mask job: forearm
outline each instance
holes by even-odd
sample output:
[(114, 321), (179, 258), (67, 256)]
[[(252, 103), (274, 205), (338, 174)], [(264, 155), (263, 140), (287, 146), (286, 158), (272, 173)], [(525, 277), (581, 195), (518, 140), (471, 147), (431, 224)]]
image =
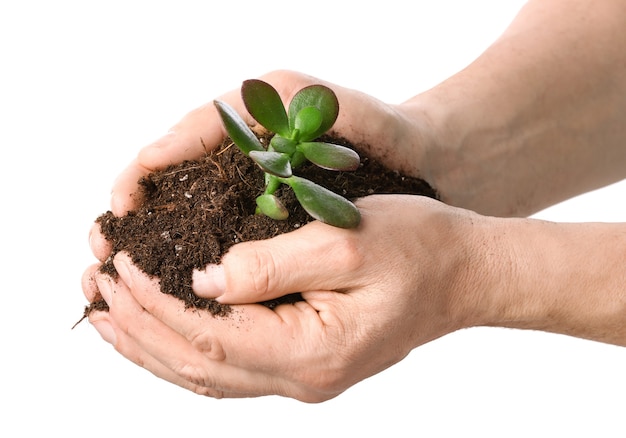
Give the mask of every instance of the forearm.
[(491, 219), (491, 224), (483, 230), (489, 241), (486, 247), (493, 247), (486, 257), (494, 268), (486, 287), (474, 302), (478, 304), (481, 325), (540, 330), (626, 346), (626, 223), (616, 224), (595, 223), (561, 224), (529, 219)]
[(600, 1), (530, 0), (504, 34), (470, 66), (436, 87), (406, 102), (404, 106), (417, 117), (426, 116), (442, 136), (438, 147), (426, 151), (423, 176), (439, 190), (445, 202), (487, 214), (509, 216), (525, 216), (572, 196), (594, 189), (626, 177), (626, 25), (626, 3), (620, 0)]

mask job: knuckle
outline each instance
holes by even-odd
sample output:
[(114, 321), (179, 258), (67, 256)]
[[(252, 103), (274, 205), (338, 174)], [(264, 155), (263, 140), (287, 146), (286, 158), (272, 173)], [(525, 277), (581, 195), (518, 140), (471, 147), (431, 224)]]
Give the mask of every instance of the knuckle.
[(294, 395), (299, 400), (311, 403), (318, 403), (326, 401), (335, 397), (343, 392), (347, 389), (346, 380), (342, 373), (329, 371), (328, 370), (315, 376), (310, 376), (308, 384), (305, 384), (305, 389), (299, 393)]
[(208, 397), (216, 399), (221, 399), (225, 397), (225, 395), (223, 391), (217, 390), (210, 388), (199, 386), (194, 386), (192, 390), (193, 390), (193, 392), (199, 395)]
[[(367, 252), (365, 245), (360, 235), (351, 230), (336, 229), (335, 227), (315, 221), (306, 225), (302, 230), (306, 229), (310, 232), (308, 240), (315, 243), (307, 247), (311, 252), (311, 257), (303, 258), (307, 263), (311, 259), (322, 260), (335, 271), (340, 271), (345, 273), (351, 275), (359, 271), (363, 266), (366, 260)], [(307, 269), (307, 266), (301, 266), (300, 269)], [(321, 237), (318, 239), (314, 238), (317, 234)]]
[(261, 298), (268, 294), (275, 289), (278, 277), (277, 272), (278, 267), (277, 262), (271, 250), (265, 248), (264, 244), (260, 242), (249, 242), (240, 244), (232, 248), (230, 253), (224, 258), (224, 263), (229, 265), (229, 277), (227, 281), (228, 288), (238, 293), (252, 294), (256, 297)]
[(265, 295), (274, 289), (277, 277), (277, 266), (276, 261), (271, 251), (257, 250), (253, 258), (254, 262), (254, 271), (250, 278), (252, 282), (251, 287), (254, 293), (260, 296)]
[(215, 379), (207, 372), (206, 368), (190, 361), (182, 362), (174, 370), (174, 372), (186, 381), (200, 387), (211, 388), (216, 387)]
[(213, 361), (224, 361), (226, 357), (222, 344), (213, 336), (205, 332), (201, 332), (191, 338), (190, 342), (193, 348), (204, 356)]
[(331, 250), (333, 255), (333, 259), (337, 261), (344, 272), (353, 273), (360, 270), (365, 262), (365, 252), (361, 243), (355, 236), (347, 236), (338, 240), (332, 245)]
[(185, 380), (195, 385), (199, 388), (203, 388), (213, 393), (216, 383), (214, 376), (211, 376), (209, 363), (214, 362), (221, 362), (225, 361), (226, 357), (224, 350), (220, 342), (213, 336), (204, 332), (193, 336), (189, 341), (195, 353), (194, 356), (178, 363), (174, 371)]

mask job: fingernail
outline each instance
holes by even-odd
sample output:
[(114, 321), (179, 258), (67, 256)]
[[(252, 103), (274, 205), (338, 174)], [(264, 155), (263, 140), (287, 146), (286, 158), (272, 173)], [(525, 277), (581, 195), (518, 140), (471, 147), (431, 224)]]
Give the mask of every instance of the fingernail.
[(104, 340), (112, 345), (116, 345), (116, 337), (115, 332), (112, 326), (108, 321), (104, 320), (98, 320), (91, 323), (99, 333)]
[(204, 270), (194, 270), (192, 277), (192, 288), (197, 295), (207, 298), (217, 298), (224, 294), (225, 290), (225, 277), (224, 270), (222, 265), (208, 265)]
[(106, 275), (102, 274), (98, 274), (96, 277), (96, 283), (99, 291), (105, 301), (110, 308), (112, 304), (112, 290), (111, 279)]
[(120, 257), (115, 257), (114, 264), (115, 268), (119, 275), (121, 279), (128, 287), (128, 288), (132, 288), (132, 277), (130, 273), (130, 270), (128, 265), (124, 259)]

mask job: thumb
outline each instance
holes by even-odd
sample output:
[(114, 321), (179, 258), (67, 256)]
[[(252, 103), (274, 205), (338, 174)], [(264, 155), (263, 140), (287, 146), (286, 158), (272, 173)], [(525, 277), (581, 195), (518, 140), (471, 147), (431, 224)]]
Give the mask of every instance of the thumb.
[(337, 228), (318, 222), (313, 222), (297, 230), (267, 240), (246, 242), (235, 245), (224, 256), (220, 265), (208, 265), (205, 269), (194, 271), (192, 286), (195, 293), (201, 297), (214, 298), (221, 303), (230, 304), (256, 303), (280, 297), (291, 293), (321, 290), (340, 290), (350, 287), (356, 271), (362, 264), (362, 252), (357, 244), (357, 231)]

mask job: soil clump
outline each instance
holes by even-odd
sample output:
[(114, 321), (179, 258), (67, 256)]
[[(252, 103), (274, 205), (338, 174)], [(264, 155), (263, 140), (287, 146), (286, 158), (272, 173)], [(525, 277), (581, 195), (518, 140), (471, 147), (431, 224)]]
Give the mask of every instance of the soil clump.
[[(313, 220), (300, 206), (290, 188), (284, 186), (276, 193), (291, 214), (286, 221), (277, 221), (255, 213), (255, 198), (264, 191), (263, 171), (227, 139), (221, 146), (195, 161), (188, 161), (151, 173), (139, 181), (141, 203), (138, 208), (121, 217), (114, 216), (109, 210), (96, 219), (104, 236), (112, 245), (112, 255), (99, 269), (114, 277), (118, 276), (111, 259), (117, 252), (126, 251), (138, 267), (150, 276), (160, 279), (161, 292), (178, 297), (189, 308), (205, 309), (217, 316), (229, 315), (230, 306), (220, 304), (213, 300), (201, 298), (194, 294), (191, 287), (192, 271), (212, 263), (218, 263), (231, 246), (246, 241), (266, 239), (295, 230)], [(404, 176), (397, 172), (387, 169), (349, 143), (332, 138), (332, 142), (354, 148), (362, 158), (358, 170), (351, 172), (333, 172), (306, 163), (294, 172), (349, 199), (354, 199), (374, 194), (413, 194), (437, 198), (437, 192), (423, 179)], [(106, 304), (100, 297), (84, 309), (85, 317), (95, 310), (108, 310)], [(299, 294), (289, 296), (263, 303), (270, 308), (300, 299)]]

